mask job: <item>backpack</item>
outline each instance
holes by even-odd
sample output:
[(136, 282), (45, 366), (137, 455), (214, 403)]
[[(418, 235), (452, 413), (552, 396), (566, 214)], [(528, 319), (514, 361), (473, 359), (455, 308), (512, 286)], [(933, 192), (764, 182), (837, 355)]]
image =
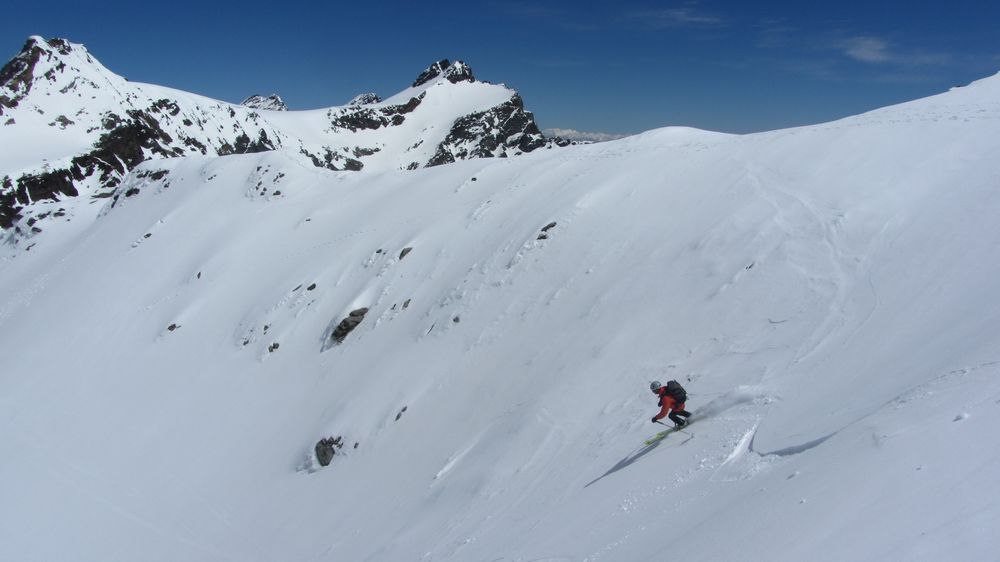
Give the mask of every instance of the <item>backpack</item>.
[(687, 396), (686, 390), (675, 380), (669, 380), (665, 386), (667, 394), (674, 398), (677, 404), (683, 404), (686, 402)]

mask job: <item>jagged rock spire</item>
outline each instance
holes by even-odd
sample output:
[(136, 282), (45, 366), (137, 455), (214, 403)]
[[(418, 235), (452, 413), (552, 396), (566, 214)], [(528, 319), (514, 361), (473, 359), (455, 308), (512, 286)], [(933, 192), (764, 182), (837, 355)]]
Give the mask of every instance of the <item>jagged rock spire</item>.
[(462, 61), (457, 61), (450, 63), (448, 59), (442, 59), (432, 64), (419, 75), (412, 86), (417, 87), (427, 83), (440, 76), (445, 78), (452, 83), (455, 83), (463, 81), (474, 82), (475, 80), (471, 67)]

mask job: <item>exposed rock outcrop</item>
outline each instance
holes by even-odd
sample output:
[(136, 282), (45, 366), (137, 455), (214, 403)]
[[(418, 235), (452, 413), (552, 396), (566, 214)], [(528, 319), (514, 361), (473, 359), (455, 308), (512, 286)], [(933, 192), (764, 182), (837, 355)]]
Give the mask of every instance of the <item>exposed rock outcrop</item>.
[(331, 109), (328, 113), (332, 127), (336, 129), (342, 128), (355, 132), (361, 130), (372, 130), (384, 127), (401, 125), (405, 120), (405, 115), (415, 110), (427, 94), (423, 93), (418, 96), (409, 99), (406, 103), (394, 105), (372, 108), (365, 106), (350, 106), (342, 108)]
[[(34, 71), (36, 63), (43, 57), (48, 55), (48, 51), (42, 45), (47, 44), (39, 37), (32, 37), (27, 40), (20, 53), (12, 59), (0, 69), (0, 88), (7, 90), (6, 94), (0, 101), (0, 116), (4, 107), (12, 108), (16, 106), (19, 100), (29, 93), (34, 83)], [(62, 40), (55, 39), (51, 41), (60, 48), (64, 48)]]
[(454, 162), (458, 159), (511, 156), (531, 151), (546, 145), (546, 140), (538, 128), (531, 113), (524, 110), (522, 98), (515, 94), (510, 100), (485, 112), (473, 113), (456, 121), (444, 141), (439, 145), (435, 154), (426, 165), (433, 166)]
[(452, 83), (456, 83), (464, 81), (474, 82), (475, 80), (471, 67), (462, 61), (456, 61), (452, 64), (447, 59), (443, 59), (432, 64), (417, 77), (412, 86), (417, 87), (430, 82), (440, 76)]
[(343, 439), (340, 435), (336, 437), (326, 437), (317, 442), (314, 449), (317, 460), (321, 466), (326, 467), (332, 462), (337, 450), (343, 449)]
[(350, 312), (348, 316), (341, 321), (332, 332), (327, 343), (327, 347), (338, 344), (343, 342), (347, 335), (353, 331), (363, 320), (369, 309), (367, 308), (360, 308)]
[(360, 94), (348, 102), (347, 106), (354, 106), (369, 105), (379, 103), (382, 101), (381, 97), (374, 93), (366, 93)]
[(243, 101), (241, 105), (255, 109), (278, 111), (287, 111), (287, 106), (278, 94), (272, 94), (268, 96), (254, 95), (250, 96)]

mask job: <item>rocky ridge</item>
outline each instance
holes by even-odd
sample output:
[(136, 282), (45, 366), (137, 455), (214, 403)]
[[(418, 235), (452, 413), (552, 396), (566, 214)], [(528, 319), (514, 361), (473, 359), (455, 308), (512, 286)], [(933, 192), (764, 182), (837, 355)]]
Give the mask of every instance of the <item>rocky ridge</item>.
[(545, 146), (547, 141), (535, 123), (532, 114), (524, 110), (523, 102), (520, 96), (515, 94), (510, 100), (486, 111), (474, 113), (461, 118), (454, 123), (446, 138), (438, 147), (434, 157), (427, 164), (433, 166), (450, 163), (462, 159), (472, 158), (516, 156)]
[(245, 99), (240, 105), (254, 109), (277, 111), (287, 111), (287, 106), (279, 95), (275, 94), (268, 95), (270, 96), (252, 95)]

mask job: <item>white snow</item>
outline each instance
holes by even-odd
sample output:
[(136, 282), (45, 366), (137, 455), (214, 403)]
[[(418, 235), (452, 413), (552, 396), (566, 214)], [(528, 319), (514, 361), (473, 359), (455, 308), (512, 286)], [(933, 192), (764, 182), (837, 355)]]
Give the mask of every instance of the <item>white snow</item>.
[[(1000, 425), (1000, 228), (1000, 75), (937, 96), (822, 125), (740, 136), (669, 127), (616, 141), (412, 171), (329, 172), (303, 163), (292, 151), (223, 157), (194, 156), (144, 163), (118, 188), (119, 202), (73, 228), (45, 230), (36, 248), (0, 261), (0, 559), (25, 561), (506, 560), (986, 560), (998, 552)], [(656, 408), (647, 381), (680, 379), (699, 418), (689, 431), (643, 448)], [(488, 93), (467, 86), (428, 91), (424, 105), (444, 107)], [(370, 312), (343, 343), (322, 351), (332, 330), (350, 311), (364, 307)], [(316, 441), (342, 435), (346, 445), (324, 469), (312, 457)], [(265, 118), (307, 120), (305, 113), (287, 112)], [(159, 181), (142, 173), (167, 169)]]

